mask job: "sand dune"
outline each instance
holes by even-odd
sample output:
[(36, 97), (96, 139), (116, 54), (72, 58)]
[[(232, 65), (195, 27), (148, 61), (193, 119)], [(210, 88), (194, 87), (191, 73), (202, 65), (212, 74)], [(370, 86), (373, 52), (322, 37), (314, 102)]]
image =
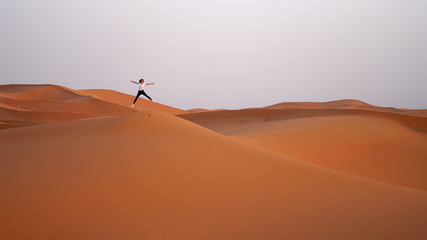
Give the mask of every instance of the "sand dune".
[(373, 117), (343, 116), (339, 117), (320, 117), (280, 121), (255, 129), (247, 130), (245, 134), (239, 134), (238, 139), (285, 155), (356, 175), (381, 181), (419, 189), (427, 190), (427, 180), (426, 176), (427, 162), (427, 135), (417, 132), (394, 121)]
[(194, 108), (196, 109), (192, 109), (186, 110), (190, 113), (194, 113), (207, 112), (211, 110), (200, 108)]
[(140, 100), (135, 110), (128, 107), (131, 96), (108, 90), (74, 90), (54, 85), (2, 85), (0, 89), (0, 192), (1, 198), (0, 239), (255, 239), (426, 239), (427, 204), (426, 177), (422, 170), (426, 168), (426, 118), (393, 112), (355, 109), (336, 105), (315, 109), (290, 109), (282, 108), (248, 109), (236, 111), (204, 111), (192, 113), (163, 105)]
[(358, 100), (348, 99), (344, 100), (340, 100), (325, 102), (286, 102), (280, 103), (265, 107), (265, 108), (270, 109), (365, 109), (363, 110), (372, 109), (376, 109), (378, 108), (374, 106)]
[(180, 116), (224, 135), (233, 136), (237, 139), (284, 155), (360, 176), (409, 187), (427, 190), (427, 179), (424, 171), (427, 167), (427, 118), (382, 112), (377, 112), (361, 110), (337, 109), (247, 109), (246, 110), (200, 113), (183, 115)]
[(258, 125), (275, 121), (282, 120), (298, 119), (327, 116), (371, 116), (380, 117), (386, 119), (391, 119), (400, 123), (418, 132), (427, 132), (427, 125), (426, 118), (404, 114), (395, 114), (395, 113), (371, 111), (352, 109), (269, 109), (262, 108), (260, 109), (228, 110), (224, 111), (214, 111), (184, 114), (179, 116), (185, 119), (193, 122), (225, 135), (234, 135), (231, 133), (242, 128), (249, 128), (254, 124)]
[[(97, 96), (106, 101), (121, 105), (127, 107), (131, 105), (135, 97), (133, 96), (114, 91), (110, 90), (80, 90), (80, 92)], [(152, 102), (141, 97), (140, 98), (135, 105), (134, 109), (140, 111), (151, 110), (165, 112), (173, 115), (184, 114), (188, 112), (186, 111), (161, 104)]]
[[(276, 104), (262, 108), (263, 109), (288, 109), (286, 110), (296, 109), (345, 109), (362, 110), (380, 112), (385, 112), (401, 114), (423, 117), (427, 117), (427, 110), (423, 109), (416, 109), (418, 110), (401, 108), (385, 107), (380, 107), (376, 106), (357, 100), (348, 99), (346, 100), (340, 100), (325, 102), (284, 102)], [(226, 109), (222, 109), (210, 110), (201, 108), (189, 109), (187, 113), (196, 113), (218, 111), (229, 111)]]
[(0, 90), (2, 97), (18, 100), (26, 100), (49, 101), (73, 101), (71, 100), (87, 97), (81, 94), (77, 91), (64, 87), (55, 85), (45, 84), (36, 85), (14, 84), (9, 85), (0, 85)]
[(386, 112), (404, 114), (426, 117), (427, 110), (415, 110), (398, 108), (388, 107), (380, 107), (368, 104), (358, 100), (348, 99), (346, 100), (340, 100), (325, 102), (285, 102), (265, 107), (267, 109), (353, 109), (373, 111), (380, 112)]
[[(201, 108), (197, 108), (188, 110), (187, 109), (187, 113), (194, 113), (209, 112), (224, 111), (228, 111), (228, 109), (218, 109), (212, 110)], [(183, 114), (185, 114), (184, 112)]]
[(61, 112), (53, 112), (35, 111), (21, 110), (1, 109), (0, 107), (0, 112), (1, 120), (6, 123), (19, 123), (29, 125), (46, 123), (50, 123), (64, 121), (69, 121), (86, 118), (90, 118), (102, 116), (95, 114), (75, 113)]
[(129, 108), (133, 100), (132, 96), (109, 90), (73, 90), (65, 87), (53, 85), (0, 85), (0, 119), (3, 123), (0, 128), (7, 128), (62, 121), (67, 121), (79, 119), (106, 116), (114, 116), (125, 115), (133, 112), (147, 110), (153, 110), (165, 112), (171, 114), (181, 114), (186, 113), (186, 111), (174, 108), (142, 99), (141, 98), (134, 109)]
[(427, 116), (427, 110), (411, 110), (409, 111), (408, 111), (404, 114), (409, 115), (424, 117), (426, 118)]
[(118, 239), (283, 239), (423, 239), (427, 234), (424, 224), (427, 219), (427, 192), (413, 190), (359, 178), (322, 168), (241, 143), (165, 113), (148, 111), (125, 116), (100, 118), (4, 130), (0, 131), (2, 159), (0, 168), (2, 207), (1, 239)]

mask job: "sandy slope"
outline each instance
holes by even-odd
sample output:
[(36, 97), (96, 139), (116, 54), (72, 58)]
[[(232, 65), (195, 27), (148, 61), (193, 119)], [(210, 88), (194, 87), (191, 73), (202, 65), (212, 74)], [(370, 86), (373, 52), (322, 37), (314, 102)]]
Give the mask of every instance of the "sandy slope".
[(427, 193), (368, 180), (343, 174), (295, 160), (236, 141), (205, 129), (182, 119), (160, 112), (147, 111), (125, 116), (99, 118), (11, 129), (0, 131), (0, 149), (3, 158), (0, 163), (1, 219), (0, 238), (5, 239), (425, 239), (427, 232), (425, 225), (427, 218)]
[[(122, 106), (129, 107), (134, 100), (135, 96), (133, 96), (118, 92), (110, 90), (105, 90), (99, 89), (97, 90), (80, 90), (78, 91), (87, 94), (94, 95), (106, 101), (122, 105)], [(147, 101), (142, 95), (135, 105), (134, 109), (140, 111), (151, 110), (165, 112), (174, 115), (183, 114), (187, 113), (186, 111), (161, 104), (152, 102), (148, 100)]]
[(245, 110), (197, 113), (180, 116), (225, 135), (232, 136), (239, 140), (291, 157), (360, 176), (391, 183), (419, 189), (427, 190), (427, 180), (425, 170), (427, 166), (427, 118), (382, 112), (377, 112), (361, 110), (339, 109), (247, 109)]
[(129, 108), (133, 100), (133, 96), (128, 95), (109, 90), (73, 90), (65, 87), (54, 85), (0, 85), (0, 122), (1, 120), (0, 129), (63, 121), (105, 116), (116, 116), (125, 115), (133, 112), (147, 110), (153, 110), (165, 112), (171, 114), (182, 114), (187, 112), (185, 111), (142, 99), (141, 98), (134, 109)]
[(397, 122), (377, 117), (343, 116), (339, 117), (320, 117), (279, 121), (255, 129), (247, 130), (245, 134), (240, 135), (235, 138), (285, 155), (360, 176), (409, 187), (427, 190), (427, 180), (426, 176), (427, 162), (427, 134), (422, 134), (404, 126)]

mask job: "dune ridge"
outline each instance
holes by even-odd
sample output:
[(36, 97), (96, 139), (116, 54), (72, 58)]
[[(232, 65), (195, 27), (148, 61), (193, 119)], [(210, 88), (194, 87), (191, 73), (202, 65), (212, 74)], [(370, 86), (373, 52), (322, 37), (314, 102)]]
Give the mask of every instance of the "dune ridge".
[[(351, 99), (344, 99), (342, 100), (337, 100), (325, 102), (284, 102), (264, 107), (261, 109), (300, 109), (298, 110), (305, 109), (347, 109), (362, 110), (378, 112), (385, 112), (402, 114), (423, 117), (427, 117), (427, 109), (408, 109), (404, 108), (384, 107), (375, 106), (364, 102), (359, 100)], [(228, 111), (228, 109), (218, 109), (212, 110), (200, 108), (196, 108), (188, 110), (189, 113), (196, 113), (216, 111)]]
[(49, 101), (71, 101), (75, 99), (86, 97), (87, 96), (79, 93), (79, 92), (66, 87), (56, 85), (46, 84), (37, 84), (33, 85), (21, 84), (10, 84), (8, 85), (0, 85), (1, 96), (12, 99), (21, 100), (26, 100)]
[[(134, 100), (135, 96), (133, 96), (122, 93), (116, 91), (100, 89), (92, 89), (88, 90), (78, 90), (81, 92), (86, 94), (90, 94), (98, 97), (106, 101), (122, 105), (122, 106), (129, 107)], [(158, 103), (154, 103), (141, 97), (137, 102), (134, 109), (139, 111), (150, 110), (165, 112), (174, 115), (183, 114), (187, 113), (187, 111)]]
[(416, 110), (399, 108), (389, 107), (383, 107), (375, 106), (359, 100), (351, 99), (346, 99), (342, 100), (338, 100), (325, 102), (286, 102), (280, 103), (265, 107), (267, 109), (352, 109), (365, 110), (379, 112), (385, 112), (412, 115), (423, 117), (427, 117), (427, 110)]
[(186, 111), (178, 109), (157, 103), (153, 103), (144, 99), (139, 99), (134, 109), (129, 108), (132, 102), (134, 97), (132, 96), (110, 90), (75, 90), (60, 86), (47, 84), (35, 85), (26, 85), (14, 84), (12, 85), (0, 85), (0, 120), (2, 123), (0, 127), (4, 129), (8, 128), (26, 126), (37, 124), (42, 124), (61, 121), (69, 121), (79, 119), (96, 117), (125, 115), (136, 111), (153, 110), (166, 112), (170, 114), (184, 114)]

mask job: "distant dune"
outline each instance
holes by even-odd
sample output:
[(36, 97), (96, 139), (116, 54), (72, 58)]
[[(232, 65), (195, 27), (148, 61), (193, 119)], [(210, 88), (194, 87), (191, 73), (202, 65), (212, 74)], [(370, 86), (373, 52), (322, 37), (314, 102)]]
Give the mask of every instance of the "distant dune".
[(108, 90), (73, 90), (53, 85), (0, 85), (0, 123), (7, 127), (0, 131), (0, 190), (1, 198), (0, 239), (275, 239), (426, 239), (427, 205), (426, 169), (427, 123), (424, 117), (384, 110), (336, 108), (325, 107), (288, 109), (280, 107), (256, 109), (190, 112), (142, 100), (134, 110), (128, 107), (131, 96)]
[(361, 101), (357, 100), (347, 99), (349, 100), (341, 100), (326, 102), (286, 102), (273, 105), (264, 108), (271, 109), (353, 109), (374, 111), (383, 112), (397, 113), (410, 115), (414, 115), (418, 116), (427, 117), (427, 110), (414, 110), (397, 108), (389, 107), (379, 107), (371, 105)]
[(218, 109), (212, 110), (200, 108), (197, 108), (193, 109), (187, 110), (187, 113), (193, 113), (208, 112), (222, 111), (226, 111), (228, 109)]
[(404, 186), (427, 190), (427, 180), (425, 170), (427, 166), (427, 118), (394, 113), (347, 109), (246, 109), (231, 111), (197, 113), (181, 115), (181, 117), (217, 132), (280, 154), (360, 176)]

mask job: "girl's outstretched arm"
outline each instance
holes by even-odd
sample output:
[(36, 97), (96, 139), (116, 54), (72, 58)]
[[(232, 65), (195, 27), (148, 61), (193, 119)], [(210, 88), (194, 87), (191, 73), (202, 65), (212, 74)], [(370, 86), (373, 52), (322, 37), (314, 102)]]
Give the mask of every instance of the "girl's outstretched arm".
[(135, 84), (139, 84), (137, 82), (130, 80), (130, 82), (134, 83)]
[(154, 81), (153, 83), (146, 83), (146, 85), (154, 85)]

